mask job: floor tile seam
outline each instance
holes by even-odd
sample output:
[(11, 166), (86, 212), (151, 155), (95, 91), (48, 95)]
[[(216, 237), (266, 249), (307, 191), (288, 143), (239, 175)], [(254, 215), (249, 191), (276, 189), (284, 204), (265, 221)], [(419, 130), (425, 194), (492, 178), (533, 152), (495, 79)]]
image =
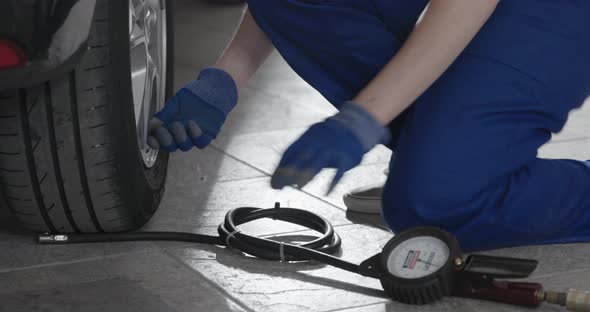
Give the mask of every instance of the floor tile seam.
[[(293, 105), (301, 105), (300, 102), (293, 100), (279, 92), (275, 93), (260, 87), (257, 87), (253, 85), (249, 85), (246, 87), (256, 92), (260, 92), (268, 96), (274, 97), (278, 97), (280, 99), (290, 103)], [(307, 108), (313, 109), (315, 111), (313, 112), (323, 113), (327, 114), (328, 112), (318, 108), (314, 108), (309, 106), (310, 105), (302, 104)]]
[(176, 263), (191, 271), (194, 275), (198, 276), (227, 299), (231, 301), (238, 306), (243, 309), (249, 312), (255, 312), (255, 310), (249, 307), (249, 305), (231, 294), (225, 289), (202, 273), (189, 265), (167, 250), (162, 250), (164, 254)]
[(271, 174), (266, 172), (262, 169), (257, 167), (254, 165), (249, 163), (226, 151), (225, 151), (214, 143), (210, 145), (210, 149), (211, 148), (220, 153), (256, 171), (264, 175), (255, 178), (267, 177), (271, 175)]
[(245, 181), (254, 179), (267, 178), (268, 176), (267, 174), (260, 172), (259, 171), (260, 175), (248, 177), (238, 178), (234, 179), (230, 178), (226, 179), (222, 179), (215, 182), (217, 183), (236, 182), (241, 181)]
[(368, 308), (374, 306), (378, 306), (388, 302), (389, 300), (387, 299), (382, 300), (384, 301), (374, 303), (364, 304), (356, 306), (351, 306), (351, 307), (335, 309), (326, 310), (320, 311), (323, 312), (345, 312), (353, 309)]
[[(220, 153), (249, 167), (250, 168), (262, 173), (265, 177), (272, 176), (272, 172), (267, 172), (264, 168), (260, 168), (254, 164), (249, 163), (247, 160), (242, 159), (230, 152), (225, 150), (213, 142), (210, 146), (211, 148)], [(387, 161), (377, 161), (366, 163), (361, 164), (354, 169), (361, 168), (370, 166), (381, 165), (389, 165), (389, 160)], [(277, 132), (287, 130), (293, 130), (291, 129), (284, 129), (280, 130), (276, 130), (264, 131), (267, 133)], [(307, 129), (306, 127), (295, 128), (301, 130)], [(243, 134), (237, 136), (248, 135), (252, 133), (247, 133)], [(224, 180), (219, 182), (225, 182)], [(251, 179), (249, 178), (243, 178), (246, 179)], [(251, 178), (256, 178), (255, 176)]]
[(48, 263), (32, 265), (20, 267), (10, 268), (4, 269), (0, 269), (0, 274), (8, 274), (23, 271), (56, 267), (70, 265), (80, 264), (84, 263), (110, 259), (114, 259), (130, 255), (147, 253), (156, 252), (162, 252), (161, 248), (155, 244), (151, 243), (152, 247), (144, 249), (125, 252), (111, 254), (98, 256), (79, 259), (74, 260), (60, 261)]

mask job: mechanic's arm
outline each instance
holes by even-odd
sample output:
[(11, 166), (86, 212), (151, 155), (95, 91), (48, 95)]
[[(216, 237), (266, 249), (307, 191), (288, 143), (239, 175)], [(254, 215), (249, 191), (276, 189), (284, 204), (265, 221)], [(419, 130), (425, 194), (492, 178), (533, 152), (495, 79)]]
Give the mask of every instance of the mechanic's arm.
[(406, 42), (393, 59), (382, 70), (357, 96), (353, 101), (363, 107), (376, 118), (379, 123), (386, 125), (408, 107), (442, 75), (467, 46), (492, 14), (500, 0), (432, 0)]
[(271, 180), (272, 187), (278, 189), (295, 184), (302, 187), (324, 168), (336, 168), (337, 172), (332, 181), (329, 191), (336, 185), (345, 172), (360, 164), (363, 155), (379, 143), (386, 143), (391, 136), (385, 126), (409, 106), (441, 76), (467, 46), (492, 14), (500, 0), (431, 0), (428, 7), (401, 49), (373, 80), (352, 101), (343, 104), (339, 113), (320, 123), (314, 125), (286, 150)]
[(163, 109), (156, 113), (149, 123), (147, 144), (152, 148), (157, 149), (163, 148), (171, 153), (177, 150), (187, 151), (194, 147), (205, 148), (217, 137), (229, 114), (238, 103), (238, 90), (243, 87), (273, 50), (273, 45), (255, 22), (249, 11), (247, 11), (234, 37), (214, 67), (210, 67), (203, 69), (195, 80), (189, 82), (167, 101)]
[(238, 88), (239, 89), (245, 85), (249, 79), (257, 70), (267, 58), (274, 49), (274, 46), (262, 30), (257, 25), (249, 11), (247, 9), (244, 17), (233, 39), (227, 47), (220, 58), (214, 66), (223, 69), (229, 73), (235, 81)]

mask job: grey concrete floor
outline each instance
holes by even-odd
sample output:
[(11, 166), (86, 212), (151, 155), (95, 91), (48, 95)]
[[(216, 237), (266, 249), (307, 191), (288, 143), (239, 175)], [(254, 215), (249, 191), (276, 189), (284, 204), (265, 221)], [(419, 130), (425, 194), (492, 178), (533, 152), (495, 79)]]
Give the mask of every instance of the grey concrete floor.
[[(32, 239), (15, 228), (13, 219), (4, 216), (0, 236), (0, 311), (348, 311), (529, 311), (509, 306), (471, 300), (447, 299), (434, 305), (415, 307), (393, 303), (382, 295), (379, 282), (333, 268), (314, 264), (283, 264), (254, 259), (223, 248), (181, 243), (128, 243), (64, 246), (36, 246)], [(159, 210), (144, 230), (171, 230), (213, 234), (228, 209), (241, 206), (270, 207), (277, 200), (285, 205), (311, 210), (327, 218), (343, 238), (342, 258), (358, 262), (377, 252), (392, 235), (385, 230), (379, 219), (346, 215), (341, 196), (348, 189), (366, 184), (383, 182), (390, 151), (378, 147), (365, 158), (362, 165), (349, 173), (331, 197), (322, 197), (330, 173), (326, 173), (304, 190), (273, 191), (269, 186), (269, 177), (283, 150), (309, 125), (334, 112), (327, 102), (294, 74), (276, 52), (242, 93), (239, 108), (233, 113), (220, 137), (209, 149), (171, 155), (167, 192)], [(195, 76), (200, 69), (213, 62), (231, 36), (241, 11), (240, 6), (216, 6), (195, 0), (178, 0), (176, 16), (176, 86), (180, 87)], [(517, 248), (491, 252), (497, 254), (541, 259), (540, 267), (529, 280), (542, 282), (549, 288), (560, 290), (569, 287), (590, 289), (590, 244)], [(541, 156), (590, 159), (590, 108), (574, 113), (566, 130), (541, 149)], [(258, 234), (287, 233), (305, 235), (301, 228), (273, 222), (258, 221), (245, 229)], [(560, 311), (545, 305), (543, 311)]]

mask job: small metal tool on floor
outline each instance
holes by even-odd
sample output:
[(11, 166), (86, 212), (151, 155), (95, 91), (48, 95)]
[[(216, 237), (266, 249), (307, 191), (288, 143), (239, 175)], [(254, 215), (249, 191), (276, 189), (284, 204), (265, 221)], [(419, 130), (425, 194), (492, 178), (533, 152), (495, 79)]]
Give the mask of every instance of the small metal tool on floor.
[[(571, 290), (564, 292), (546, 291), (540, 283), (501, 281), (496, 279), (528, 278), (538, 265), (536, 260), (476, 255), (470, 255), (465, 258), (455, 237), (443, 230), (431, 227), (420, 227), (407, 230), (394, 236), (385, 246), (381, 252), (364, 261), (359, 266), (331, 255), (340, 249), (341, 239), (327, 220), (309, 211), (293, 208), (281, 208), (278, 202), (274, 208), (267, 209), (247, 207), (236, 208), (228, 212), (223, 223), (218, 228), (219, 236), (172, 232), (143, 232), (80, 234), (43, 234), (38, 236), (38, 244), (61, 244), (153, 240), (184, 241), (227, 246), (262, 259), (285, 261), (307, 261), (312, 260), (365, 276), (379, 279), (386, 294), (394, 300), (408, 304), (428, 304), (449, 296), (473, 298), (531, 307), (537, 307), (544, 303), (556, 304), (577, 312), (590, 312), (590, 292)], [(301, 244), (291, 244), (248, 235), (240, 231), (236, 226), (262, 218), (267, 218), (293, 223), (323, 233), (317, 239)]]

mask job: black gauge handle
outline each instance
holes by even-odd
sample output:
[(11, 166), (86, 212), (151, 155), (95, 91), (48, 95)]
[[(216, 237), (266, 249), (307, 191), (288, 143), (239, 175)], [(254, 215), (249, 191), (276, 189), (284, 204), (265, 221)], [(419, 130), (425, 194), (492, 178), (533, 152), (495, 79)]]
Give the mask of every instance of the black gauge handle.
[(381, 270), (380, 260), (381, 258), (381, 253), (379, 253), (362, 262), (359, 266), (359, 274), (367, 277), (380, 278), (383, 276), (383, 272)]
[(524, 278), (530, 276), (537, 267), (539, 265), (537, 260), (513, 258), (501, 257), (482, 255), (469, 255), (465, 261), (461, 272), (485, 275), (491, 278)]

